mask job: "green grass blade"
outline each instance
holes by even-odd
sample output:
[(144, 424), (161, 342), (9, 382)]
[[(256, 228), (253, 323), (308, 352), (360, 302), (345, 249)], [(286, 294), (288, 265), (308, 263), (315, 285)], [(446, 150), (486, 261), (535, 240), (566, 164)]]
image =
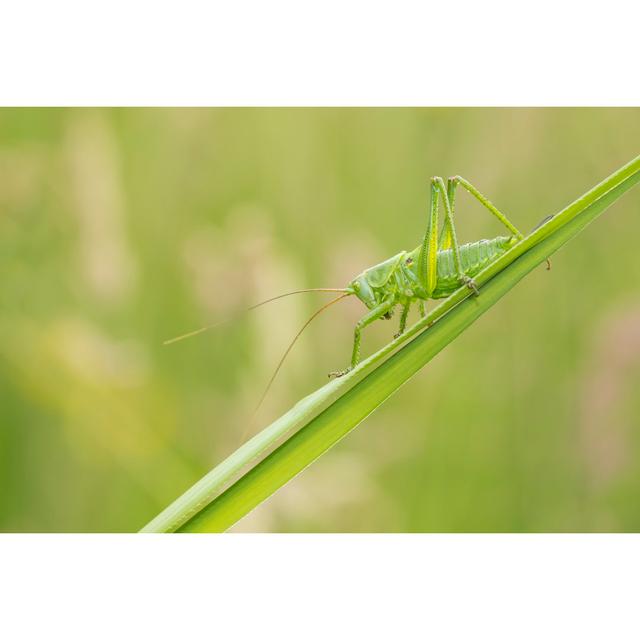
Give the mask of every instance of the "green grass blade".
[[(217, 532), (226, 530), (315, 460), (356, 426), (526, 275), (602, 213), (625, 192), (640, 181), (640, 156), (620, 169), (560, 212), (477, 276), (476, 281), (481, 288), (479, 297), (470, 296), (468, 289), (462, 287), (403, 335), (366, 360), (349, 375), (331, 382), (302, 400), (289, 411), (241, 447), (191, 488), (144, 528), (144, 532)], [(238, 478), (242, 471), (271, 449), (271, 453)]]

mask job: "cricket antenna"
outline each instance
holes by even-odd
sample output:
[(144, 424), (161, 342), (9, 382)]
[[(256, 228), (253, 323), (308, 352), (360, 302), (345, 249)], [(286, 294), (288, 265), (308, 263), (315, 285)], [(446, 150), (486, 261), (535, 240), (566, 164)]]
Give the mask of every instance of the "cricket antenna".
[(332, 300), (313, 313), (298, 332), (290, 343), (277, 365), (254, 411), (254, 416), (260, 408), (272, 386), (275, 379), (288, 355), (300, 336), (314, 319), (327, 309), (336, 303), (353, 294), (349, 289), (339, 289), (333, 291), (341, 291), (345, 293)]
[(350, 296), (351, 292), (349, 289), (333, 288), (309, 288), (307, 289), (302, 289), (289, 292), (273, 297), (253, 305), (230, 317), (219, 321), (215, 323), (195, 330), (164, 341), (162, 345), (168, 345), (202, 333), (232, 320), (242, 313), (248, 312), (268, 303), (279, 299), (285, 297), (296, 294), (310, 292), (335, 292), (344, 293)]

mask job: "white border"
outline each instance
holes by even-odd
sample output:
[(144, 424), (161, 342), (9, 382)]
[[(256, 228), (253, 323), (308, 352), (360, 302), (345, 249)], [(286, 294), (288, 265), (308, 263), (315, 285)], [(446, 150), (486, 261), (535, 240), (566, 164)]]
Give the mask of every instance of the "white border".
[[(463, 1), (453, 3), (403, 2), (247, 2), (88, 2), (23, 0), (2, 6), (0, 103), (6, 105), (567, 105), (638, 105), (637, 3), (612, 0), (603, 5), (595, 3)], [(197, 633), (213, 637), (345, 638), (406, 637), (468, 638), (637, 637), (638, 536), (11, 536), (0, 536), (0, 627), (7, 638), (59, 637), (74, 638), (185, 637)]]
[(2, 627), (4, 638), (174, 638), (197, 637), (226, 638), (536, 638), (637, 638), (637, 577), (640, 573), (639, 538), (631, 535), (302, 535), (156, 536), (6, 535), (0, 539)]
[(139, 0), (100, 2), (22, 0), (2, 5), (0, 104), (11, 105), (457, 105), (639, 105), (637, 31), (639, 6), (627, 0), (610, 0), (605, 4), (540, 0), (536, 3), (458, 0), (453, 3), (398, 0), (393, 2), (334, 0), (319, 2), (238, 0), (226, 3), (211, 1), (152, 2)]

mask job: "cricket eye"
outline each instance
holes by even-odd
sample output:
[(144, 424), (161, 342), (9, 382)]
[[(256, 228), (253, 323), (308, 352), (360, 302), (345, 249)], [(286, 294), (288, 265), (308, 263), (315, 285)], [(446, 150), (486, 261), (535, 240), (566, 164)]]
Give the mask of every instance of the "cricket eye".
[(360, 290), (360, 283), (356, 281), (357, 282), (354, 282), (352, 286), (353, 286), (354, 291), (356, 291), (356, 292)]

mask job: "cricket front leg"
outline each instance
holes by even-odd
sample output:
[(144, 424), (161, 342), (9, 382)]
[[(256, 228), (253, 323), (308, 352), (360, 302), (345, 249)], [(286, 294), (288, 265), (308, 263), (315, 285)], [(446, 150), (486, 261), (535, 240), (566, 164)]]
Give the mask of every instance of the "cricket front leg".
[(340, 377), (348, 373), (358, 364), (360, 357), (361, 334), (364, 327), (381, 318), (386, 314), (393, 309), (394, 303), (392, 298), (383, 302), (379, 305), (371, 310), (356, 323), (354, 334), (354, 340), (351, 365), (344, 370), (330, 373), (328, 374), (330, 378)]

